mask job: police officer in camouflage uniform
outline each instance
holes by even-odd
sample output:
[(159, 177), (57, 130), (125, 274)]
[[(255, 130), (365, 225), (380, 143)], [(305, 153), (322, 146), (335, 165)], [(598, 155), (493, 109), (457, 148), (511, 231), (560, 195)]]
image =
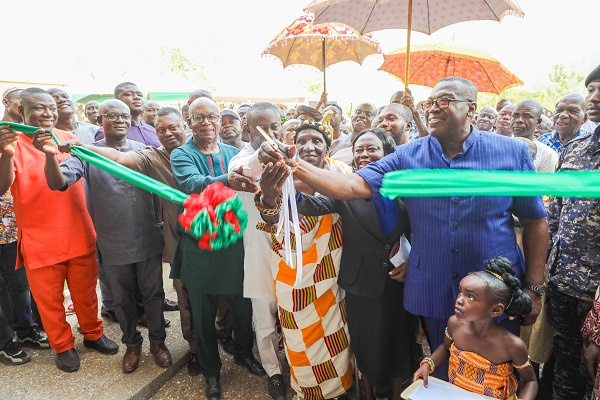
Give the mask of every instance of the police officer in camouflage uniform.
[[(583, 340), (580, 332), (585, 318), (592, 305), (594, 294), (600, 283), (600, 199), (594, 199), (558, 197), (551, 198), (548, 215), (550, 234), (552, 249), (548, 258), (549, 280), (547, 289), (548, 315), (549, 321), (554, 331), (553, 347), (556, 358), (555, 377), (553, 384), (553, 400), (579, 400), (590, 394), (592, 383), (592, 379), (582, 366), (582, 356)], [(594, 133), (582, 135), (574, 139), (566, 146), (561, 154), (557, 170), (600, 170), (600, 126)], [(587, 99), (589, 119), (600, 123), (600, 65), (587, 78), (585, 82), (589, 92)]]

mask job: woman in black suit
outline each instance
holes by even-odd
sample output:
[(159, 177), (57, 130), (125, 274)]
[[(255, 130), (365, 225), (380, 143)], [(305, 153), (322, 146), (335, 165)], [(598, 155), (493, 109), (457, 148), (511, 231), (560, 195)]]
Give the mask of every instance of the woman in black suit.
[[(404, 310), (403, 303), (404, 280), (407, 264), (394, 268), (389, 259), (398, 251), (401, 235), (409, 236), (410, 226), (403, 201), (384, 198), (373, 201), (367, 200), (339, 201), (323, 196), (311, 196), (299, 193), (298, 213), (305, 215), (321, 215), (338, 212), (343, 222), (343, 248), (338, 283), (346, 292), (347, 318), (351, 344), (357, 359), (358, 368), (361, 372), (367, 400), (375, 399), (375, 393), (381, 398), (399, 399), (403, 382), (412, 377), (412, 371), (418, 367), (419, 355), (417, 340), (418, 318)], [(372, 129), (360, 132), (353, 140), (353, 167), (357, 170), (393, 152), (395, 143), (383, 129)]]

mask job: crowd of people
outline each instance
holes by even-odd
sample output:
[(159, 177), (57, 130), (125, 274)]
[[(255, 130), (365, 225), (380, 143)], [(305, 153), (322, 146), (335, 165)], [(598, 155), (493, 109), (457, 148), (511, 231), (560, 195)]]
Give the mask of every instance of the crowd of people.
[[(68, 373), (80, 369), (74, 334), (66, 318), (64, 290), (68, 286), (84, 346), (110, 356), (119, 352), (119, 345), (104, 334), (104, 323), (119, 323), (125, 348), (121, 369), (128, 374), (139, 368), (144, 337), (137, 326), (146, 326), (152, 357), (159, 367), (171, 366), (164, 311), (180, 310), (182, 339), (188, 342), (191, 355), (186, 369), (192, 375), (203, 374), (207, 399), (221, 399), (219, 344), (252, 374), (267, 377), (266, 397), (286, 399), (283, 368), (289, 368), (291, 386), (299, 400), (344, 399), (359, 389), (365, 399), (399, 399), (401, 391), (414, 380), (435, 376), (469, 391), (500, 399), (584, 399), (598, 393), (600, 352), (600, 200), (576, 197), (462, 196), (387, 199), (380, 194), (385, 173), (405, 169), (455, 169), (551, 172), (600, 169), (600, 65), (584, 81), (588, 94), (566, 93), (551, 111), (532, 99), (513, 104), (504, 98), (496, 107), (477, 108), (477, 88), (465, 78), (447, 77), (438, 82), (428, 98), (416, 104), (410, 92), (394, 92), (388, 105), (359, 104), (349, 115), (323, 95), (317, 107), (302, 105), (287, 109), (268, 103), (244, 104), (235, 109), (221, 109), (207, 90), (193, 90), (182, 110), (146, 100), (137, 85), (127, 81), (114, 87), (114, 99), (85, 104), (86, 122), (78, 120), (71, 96), (62, 89), (12, 88), (3, 92), (4, 121), (40, 128), (33, 135), (22, 134), (16, 126), (0, 122), (0, 307), (0, 362), (16, 366), (32, 360), (22, 346), (55, 350), (57, 368)], [(200, 193), (216, 181), (235, 189), (249, 220), (241, 240), (221, 250), (206, 250), (178, 224), (179, 206), (142, 190), (70, 153), (73, 146), (80, 146), (188, 194)], [(178, 302), (165, 299), (163, 266), (168, 265)], [(295, 193), (284, 199), (285, 187), (292, 175)], [(277, 356), (282, 346), (288, 365), (281, 365)], [(283, 218), (297, 208), (298, 220)], [(255, 338), (260, 361), (252, 355)], [(422, 349), (426, 340), (432, 354)], [(99, 281), (100, 303), (95, 292)]]

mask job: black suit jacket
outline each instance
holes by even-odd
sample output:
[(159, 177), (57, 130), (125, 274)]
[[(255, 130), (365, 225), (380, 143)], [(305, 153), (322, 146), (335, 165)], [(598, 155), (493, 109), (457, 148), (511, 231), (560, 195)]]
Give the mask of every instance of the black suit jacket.
[(309, 216), (318, 216), (337, 212), (342, 218), (343, 234), (343, 249), (338, 284), (349, 293), (356, 295), (375, 298), (382, 295), (386, 284), (402, 284), (391, 279), (388, 273), (393, 267), (389, 259), (391, 249), (399, 240), (403, 233), (409, 238), (410, 227), (405, 205), (400, 199), (396, 200), (399, 211), (399, 222), (388, 239), (381, 229), (376, 208), (372, 202), (363, 199), (348, 201), (335, 200), (325, 196), (311, 196), (301, 193), (298, 203), (298, 213)]

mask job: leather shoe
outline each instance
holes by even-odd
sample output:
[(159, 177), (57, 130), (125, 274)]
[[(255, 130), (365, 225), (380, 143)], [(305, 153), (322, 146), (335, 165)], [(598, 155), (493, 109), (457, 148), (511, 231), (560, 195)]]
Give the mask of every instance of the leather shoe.
[(101, 353), (106, 354), (115, 354), (119, 351), (119, 346), (112, 340), (103, 335), (95, 341), (91, 341), (84, 339), (83, 343), (85, 347), (94, 349)]
[(157, 365), (162, 368), (166, 368), (172, 365), (172, 360), (170, 352), (166, 346), (163, 341), (163, 343), (151, 343), (150, 350), (154, 357), (154, 360)]
[(188, 374), (192, 376), (194, 376), (198, 375), (201, 371), (201, 366), (200, 364), (198, 355), (194, 353), (192, 353), (189, 361), (187, 365)]
[[(147, 327), (147, 318), (145, 313), (137, 317), (136, 323), (138, 326)], [(165, 318), (165, 327), (169, 327), (171, 325), (171, 321), (170, 320)]]
[(208, 400), (220, 400), (221, 396), (220, 377), (212, 377), (206, 378), (206, 386), (205, 393)]
[(219, 341), (222, 346), (223, 350), (227, 353), (231, 355), (234, 355), (235, 350), (234, 349), (235, 347), (233, 338), (231, 336), (223, 339), (219, 339)]
[(73, 348), (57, 354), (55, 361), (56, 364), (59, 369), (65, 372), (73, 372), (79, 370), (80, 366), (80, 360), (78, 354)]
[(141, 352), (141, 345), (138, 346), (128, 347), (124, 355), (122, 364), (122, 368), (124, 373), (130, 373), (134, 371), (138, 368), (139, 364), (139, 360)]
[(177, 302), (173, 301), (170, 300), (165, 298), (163, 305), (163, 311), (178, 311), (181, 309), (180, 308)]
[(281, 374), (275, 374), (267, 379), (268, 383), (268, 388), (269, 394), (273, 400), (285, 400), (285, 384), (283, 378)]
[(244, 359), (235, 359), (236, 363), (245, 367), (252, 373), (256, 375), (262, 376), (266, 375), (266, 371), (265, 371), (260, 363), (252, 356), (249, 357)]

